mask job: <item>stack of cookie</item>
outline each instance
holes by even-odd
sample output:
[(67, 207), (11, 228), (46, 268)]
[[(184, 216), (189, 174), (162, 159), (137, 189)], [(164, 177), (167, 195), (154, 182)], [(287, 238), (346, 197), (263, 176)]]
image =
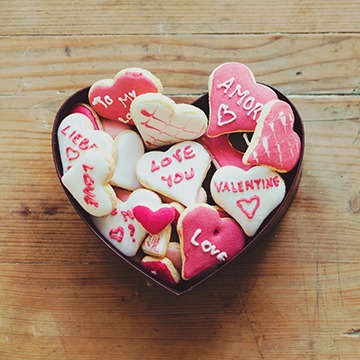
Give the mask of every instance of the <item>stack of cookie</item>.
[[(294, 115), (288, 102), (280, 101), (275, 92), (268, 87), (257, 83), (252, 73), (245, 65), (238, 63), (225, 63), (216, 68), (209, 77), (209, 115), (194, 105), (176, 103), (164, 94), (160, 80), (148, 71), (137, 68), (123, 69), (112, 79), (101, 80), (92, 85), (88, 93), (88, 101), (76, 104), (61, 122), (57, 131), (58, 146), (62, 165), (62, 182), (77, 202), (91, 217), (93, 223), (104, 238), (125, 256), (140, 264), (143, 269), (162, 283), (176, 287), (179, 282), (204, 276), (239, 254), (248, 240), (254, 237), (267, 216), (284, 200), (286, 186), (281, 174), (292, 170), (297, 164), (301, 149), (300, 138), (294, 130)], [(229, 139), (234, 134), (241, 134), (247, 148), (240, 152)]]

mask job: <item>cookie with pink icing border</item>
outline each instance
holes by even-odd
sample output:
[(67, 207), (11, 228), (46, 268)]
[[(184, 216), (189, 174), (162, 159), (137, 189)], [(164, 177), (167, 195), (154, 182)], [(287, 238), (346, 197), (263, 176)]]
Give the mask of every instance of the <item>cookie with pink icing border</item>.
[(145, 270), (163, 283), (169, 285), (173, 286), (179, 283), (181, 279), (180, 275), (170, 260), (166, 258), (158, 258), (150, 256), (146, 256), (140, 261), (140, 266)]
[(114, 159), (106, 153), (100, 150), (93, 149), (85, 152), (67, 172), (61, 178), (63, 184), (70, 192), (85, 211), (94, 216), (105, 216), (112, 212), (116, 204), (116, 195), (109, 182), (114, 170)]
[(209, 89), (209, 127), (207, 132), (208, 136), (213, 137), (228, 133), (237, 132), (252, 132), (255, 128), (263, 107), (268, 102), (277, 99), (275, 92), (266, 86), (257, 83), (253, 74), (249, 68), (240, 63), (232, 62), (234, 63), (225, 63), (214, 69), (210, 76), (208, 85)]
[(293, 129), (295, 118), (291, 106), (286, 102), (279, 100), (275, 100), (264, 105), (256, 128), (249, 146), (244, 155), (243, 162), (249, 165), (263, 165), (282, 173), (291, 171), (295, 166), (299, 160), (301, 148), (301, 141), (297, 133)]
[(81, 113), (72, 113), (62, 120), (57, 132), (60, 156), (63, 168), (63, 172), (66, 172), (76, 161), (83, 153), (90, 149), (100, 149), (112, 156), (113, 148), (113, 140), (111, 136), (103, 131), (99, 130), (94, 130), (93, 124), (87, 116)]
[(142, 249), (145, 254), (151, 255), (157, 257), (165, 257), (170, 240), (172, 231), (172, 226), (168, 225), (162, 230), (154, 235), (150, 234), (146, 237), (142, 244)]
[(180, 216), (177, 229), (179, 235), (181, 252), (183, 265), (182, 268), (182, 278), (185, 280), (190, 279), (199, 274), (214, 267), (220, 266), (231, 259), (239, 253), (245, 244), (245, 234), (237, 222), (229, 218), (221, 218), (218, 211), (208, 204), (197, 204), (187, 208)]
[(146, 149), (152, 149), (181, 142), (187, 140), (194, 140), (201, 136), (206, 131), (207, 125), (207, 116), (201, 109), (193, 105), (187, 104), (177, 104), (171, 99), (163, 94), (155, 93), (149, 93), (138, 96), (131, 104), (130, 113), (135, 124), (145, 143)]
[(153, 151), (145, 153), (138, 161), (136, 170), (139, 181), (143, 186), (154, 190), (186, 206), (196, 203), (199, 191), (201, 187), (206, 174), (210, 166), (210, 157), (208, 153), (201, 144), (193, 141), (186, 141), (174, 145), (164, 152), (160, 151)]
[(93, 84), (90, 89), (88, 95), (89, 102), (93, 109), (102, 117), (112, 120), (120, 121), (127, 124), (133, 124), (130, 112), (130, 106), (133, 100), (138, 96), (145, 93), (153, 93), (162, 92), (163, 89), (160, 80), (154, 76), (151, 72), (140, 68), (127, 68), (118, 72), (114, 78), (115, 79), (106, 79), (100, 80)]
[(141, 187), (136, 174), (136, 168), (137, 162), (144, 153), (145, 149), (141, 138), (137, 132), (130, 130), (126, 130), (117, 135), (114, 141), (114, 150), (113, 154), (116, 161), (114, 174), (110, 181), (111, 184), (129, 190), (135, 190)]
[(84, 115), (90, 120), (93, 125), (94, 130), (103, 130), (103, 127), (101, 122), (97, 114), (88, 104), (82, 103), (78, 103), (72, 108), (70, 112), (73, 113), (80, 113)]
[(142, 204), (150, 206), (161, 206), (161, 200), (157, 194), (147, 189), (138, 189), (131, 193), (126, 201), (123, 202), (117, 199), (116, 206), (110, 215), (102, 217), (92, 217), (93, 222), (103, 236), (117, 249), (126, 256), (131, 257), (135, 256), (147, 234), (146, 230), (144, 228), (135, 218), (132, 211), (133, 207), (139, 204)]
[(241, 169), (233, 166), (225, 166), (216, 171), (211, 180), (210, 189), (214, 201), (238, 222), (248, 236), (253, 236), (266, 218), (281, 202), (284, 198), (286, 189), (284, 181), (279, 174), (266, 167), (260, 166), (256, 166), (247, 171)]

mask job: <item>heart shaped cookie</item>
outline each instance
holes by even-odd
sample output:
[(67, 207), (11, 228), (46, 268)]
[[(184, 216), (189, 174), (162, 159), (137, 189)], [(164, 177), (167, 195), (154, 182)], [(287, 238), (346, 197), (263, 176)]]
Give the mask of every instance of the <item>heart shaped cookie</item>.
[(253, 236), (266, 218), (281, 202), (284, 198), (286, 189), (284, 181), (279, 174), (265, 167), (259, 166), (254, 167), (247, 171), (241, 169), (233, 166), (226, 166), (217, 170), (211, 180), (210, 188), (214, 201), (233, 217), (241, 226), (248, 236)]
[(162, 92), (162, 86), (160, 80), (155, 77), (151, 72), (140, 68), (126, 68), (117, 73), (113, 80), (111, 79), (106, 79), (100, 80), (93, 84), (90, 89), (88, 95), (89, 102), (93, 109), (101, 116), (107, 119), (119, 121), (131, 124), (133, 123), (129, 112), (132, 101), (141, 94), (152, 92)]
[(220, 217), (219, 212), (214, 208), (207, 204), (198, 204), (187, 208), (180, 216), (177, 228), (179, 235), (183, 266), (182, 267), (182, 279), (190, 279), (212, 267), (221, 265), (238, 254), (245, 244), (245, 236), (241, 228), (233, 219)]
[(113, 140), (110, 135), (100, 130), (94, 130), (93, 124), (86, 115), (79, 113), (74, 113), (67, 116), (61, 123), (58, 129), (57, 134), (61, 159), (64, 172), (68, 170), (79, 157), (85, 152), (90, 149), (100, 149), (111, 155), (113, 151)]
[(158, 151), (154, 151), (146, 153), (139, 159), (136, 170), (139, 181), (143, 186), (154, 190), (186, 206), (196, 203), (198, 194), (205, 176), (210, 165), (210, 157), (208, 153), (201, 144), (191, 141), (185, 141), (170, 147), (166, 152)]
[(267, 166), (276, 171), (281, 172), (288, 172), (292, 170), (298, 161), (301, 149), (301, 142), (297, 133), (293, 131), (294, 121), (294, 114), (290, 105), (282, 100), (275, 100), (265, 104), (262, 111), (256, 128), (249, 146), (244, 155), (243, 162), (248, 165), (262, 165)]
[(144, 253), (153, 256), (163, 258), (161, 257), (165, 257), (170, 240), (172, 231), (172, 227), (173, 226), (169, 225), (159, 232), (153, 235), (149, 234), (145, 239), (142, 244), (142, 249)]
[(226, 63), (219, 66), (211, 73), (208, 84), (209, 90), (209, 97), (210, 107), (208, 136), (213, 137), (228, 133), (237, 132), (254, 131), (262, 109), (267, 102), (277, 99), (276, 93), (268, 87), (257, 83), (251, 70), (241, 63)]
[(176, 104), (173, 100), (166, 96), (161, 94), (145, 94), (136, 98), (131, 105), (130, 112), (133, 120), (145, 143), (146, 149), (152, 149), (176, 143), (187, 140), (193, 140), (198, 138), (206, 131), (207, 123), (207, 117), (202, 110), (192, 105), (186, 104)]
[(114, 141), (114, 157), (116, 160), (114, 174), (110, 181), (111, 184), (129, 190), (135, 190), (141, 187), (136, 174), (136, 166), (137, 162), (144, 153), (144, 146), (139, 134), (131, 130), (125, 130), (117, 135)]
[(116, 203), (116, 195), (113, 188), (108, 184), (114, 170), (114, 160), (106, 153), (100, 150), (92, 149), (83, 154), (67, 172), (61, 178), (63, 184), (70, 192), (82, 207), (86, 211), (90, 214), (96, 216), (103, 216), (111, 213)]
[(126, 256), (131, 257), (135, 256), (142, 242), (147, 234), (145, 229), (143, 227), (135, 218), (132, 211), (133, 207), (139, 204), (142, 204), (150, 206), (161, 206), (161, 200), (157, 194), (147, 189), (138, 189), (131, 193), (127, 200), (123, 202), (119, 200), (117, 200), (116, 206), (110, 215), (102, 217), (92, 217), (93, 222), (103, 236), (117, 249)]

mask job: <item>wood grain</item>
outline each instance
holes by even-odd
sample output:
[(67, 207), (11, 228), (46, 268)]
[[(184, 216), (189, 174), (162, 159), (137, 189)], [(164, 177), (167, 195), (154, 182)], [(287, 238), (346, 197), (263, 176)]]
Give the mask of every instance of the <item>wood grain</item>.
[[(0, 13), (0, 233), (0, 359), (12, 360), (41, 359), (221, 359), (288, 360), (357, 359), (359, 354), (360, 328), (359, 316), (360, 226), (360, 63), (359, 1), (223, 1), (161, 1), (127, 3), (122, 1), (45, 1), (3, 0)], [(102, 244), (81, 221), (64, 194), (54, 168), (51, 151), (51, 133), (54, 116), (61, 103), (73, 92), (102, 78), (112, 78), (121, 67), (139, 66), (150, 70), (162, 80), (166, 93), (178, 101), (190, 103), (207, 90), (207, 80), (211, 70), (224, 61), (241, 61), (252, 69), (258, 81), (270, 84), (289, 95), (303, 117), (306, 134), (304, 169), (299, 189), (289, 211), (267, 239), (244, 258), (192, 292), (177, 297), (145, 279)]]

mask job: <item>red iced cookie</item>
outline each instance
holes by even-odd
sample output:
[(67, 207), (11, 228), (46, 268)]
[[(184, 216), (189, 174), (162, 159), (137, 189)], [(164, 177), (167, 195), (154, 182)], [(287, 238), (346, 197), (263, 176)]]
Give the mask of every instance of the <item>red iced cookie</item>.
[(254, 131), (262, 109), (267, 102), (277, 99), (277, 95), (269, 88), (256, 82), (253, 74), (249, 68), (240, 63), (226, 63), (217, 67), (211, 74), (209, 78), (209, 101), (210, 109), (208, 135), (212, 138), (223, 134), (235, 132)]
[(297, 163), (300, 156), (301, 146), (301, 142), (299, 137), (293, 129), (294, 123), (294, 115), (291, 106), (286, 102), (279, 100), (274, 100), (265, 105), (260, 117), (255, 131), (249, 146), (244, 155), (243, 162), (249, 165), (263, 165), (281, 173), (291, 171)]
[(88, 94), (89, 102), (92, 107), (98, 114), (107, 119), (116, 120), (125, 123), (133, 124), (130, 113), (130, 105), (135, 98), (141, 94), (162, 92), (162, 86), (160, 80), (155, 77), (152, 73), (146, 70), (138, 68), (128, 68), (120, 71), (113, 79), (106, 79), (100, 80), (93, 84), (90, 89)]
[(183, 265), (182, 270), (182, 278), (185, 280), (189, 279), (212, 267), (220, 265), (234, 257), (243, 248), (245, 241), (245, 235), (241, 228), (233, 219), (227, 218), (221, 218), (218, 211), (208, 204), (198, 204), (188, 208), (181, 214), (177, 228), (179, 235)]
[(178, 272), (170, 260), (166, 258), (161, 259), (149, 256), (145, 256), (140, 262), (140, 266), (159, 280), (164, 283), (170, 285), (176, 285), (180, 280), (180, 276)]

